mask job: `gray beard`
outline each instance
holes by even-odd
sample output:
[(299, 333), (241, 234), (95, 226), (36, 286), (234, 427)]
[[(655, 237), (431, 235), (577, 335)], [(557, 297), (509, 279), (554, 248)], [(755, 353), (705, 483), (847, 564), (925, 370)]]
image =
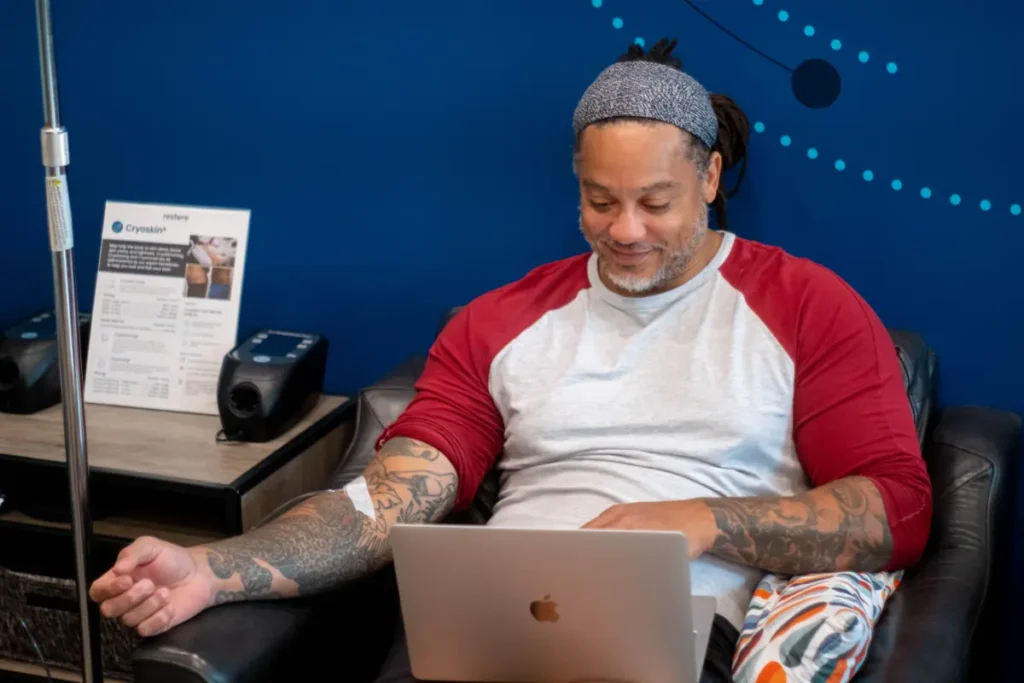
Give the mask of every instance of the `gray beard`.
[[(615, 287), (632, 294), (646, 294), (662, 290), (672, 282), (680, 278), (693, 267), (697, 253), (703, 243), (708, 231), (708, 210), (706, 206), (695, 221), (693, 233), (687, 244), (672, 253), (662, 246), (655, 244), (655, 248), (663, 252), (664, 256), (662, 264), (654, 274), (647, 277), (607, 271), (599, 261), (599, 270)], [(582, 231), (582, 215), (580, 221), (580, 228), (591, 247), (597, 253), (594, 242), (586, 237), (586, 233)]]

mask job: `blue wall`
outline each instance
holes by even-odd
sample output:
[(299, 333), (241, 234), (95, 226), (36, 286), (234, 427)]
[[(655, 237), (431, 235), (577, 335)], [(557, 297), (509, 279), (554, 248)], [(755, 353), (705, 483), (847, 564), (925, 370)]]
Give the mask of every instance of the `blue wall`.
[[(1024, 220), (1010, 209), (1024, 200), (1018, 47), (1024, 5), (1016, 0), (820, 2), (816, 0), (569, 0), (348, 2), (313, 0), (296, 5), (267, 0), (53, 1), (63, 116), (71, 134), (71, 178), (82, 308), (90, 309), (105, 199), (251, 208), (252, 230), (242, 312), (242, 331), (261, 325), (324, 331), (334, 342), (327, 384), (334, 391), (353, 391), (408, 355), (425, 349), (445, 308), (520, 275), (531, 266), (586, 248), (576, 231), (576, 191), (570, 167), (571, 109), (590, 79), (637, 37), (679, 36), (686, 67), (712, 90), (732, 95), (765, 130), (753, 136), (747, 182), (731, 205), (732, 229), (826, 263), (851, 282), (890, 325), (922, 331), (941, 359), (944, 402), (987, 404), (1024, 412), (1024, 290), (1019, 279)], [(10, 321), (52, 303), (38, 139), (42, 118), (32, 2), (0, 2), (0, 283), (0, 321)], [(829, 61), (842, 81), (839, 97), (831, 106), (809, 109), (793, 95), (791, 69), (814, 57)], [(823, 84), (812, 79), (799, 87), (820, 98)]]
[[(679, 36), (685, 65), (712, 90), (731, 94), (765, 130), (753, 138), (747, 181), (731, 205), (734, 230), (829, 264), (864, 294), (889, 325), (920, 330), (940, 354), (945, 401), (986, 403), (1024, 412), (1024, 354), (1020, 353), (1024, 304), (1017, 266), (1024, 242), (1024, 216), (1011, 215), (1011, 203), (1024, 203), (1024, 175), (1016, 163), (1024, 148), (1017, 126), (1024, 103), (1012, 66), (1021, 59), (1012, 45), (1024, 8), (1010, 0), (936, 1), (923, 13), (909, 2), (836, 3), (827, 9), (814, 0), (722, 0), (572, 1), (310, 2), (295, 10), (273, 1), (53, 2), (63, 118), (71, 133), (71, 179), (82, 309), (90, 307), (105, 199), (252, 208), (252, 232), (242, 311), (242, 332), (259, 325), (323, 330), (333, 341), (328, 383), (333, 390), (352, 391), (427, 344), (444, 308), (518, 276), (531, 266), (585, 248), (575, 228), (577, 197), (569, 162), (571, 109), (590, 79), (636, 37)], [(0, 275), (18, 294), (0, 297), (0, 320), (12, 320), (52, 301), (37, 132), (42, 122), (32, 2), (0, 3), (0, 224), (7, 248), (0, 252)], [(790, 69), (811, 58), (827, 58), (842, 79), (840, 98), (827, 108), (808, 109), (792, 94)], [(756, 54), (699, 15), (701, 10), (766, 56)]]

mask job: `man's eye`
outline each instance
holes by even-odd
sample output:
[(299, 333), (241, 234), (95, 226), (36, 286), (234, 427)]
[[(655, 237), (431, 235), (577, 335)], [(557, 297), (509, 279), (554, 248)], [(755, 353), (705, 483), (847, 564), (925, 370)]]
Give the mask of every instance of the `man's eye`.
[(600, 211), (607, 210), (611, 206), (611, 202), (604, 202), (591, 200), (590, 204), (595, 210)]
[(665, 211), (669, 208), (670, 204), (666, 203), (667, 204), (645, 204), (645, 209), (651, 212), (661, 212)]

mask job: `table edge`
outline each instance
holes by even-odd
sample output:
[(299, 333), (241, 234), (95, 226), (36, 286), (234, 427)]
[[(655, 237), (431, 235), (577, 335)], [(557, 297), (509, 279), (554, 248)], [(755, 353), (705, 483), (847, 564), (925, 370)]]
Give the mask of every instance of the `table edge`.
[(228, 484), (222, 486), (232, 490), (240, 496), (255, 487), (275, 472), (323, 438), (340, 425), (350, 414), (355, 412), (357, 401), (356, 397), (345, 397), (344, 401), (300, 433), (296, 434), (280, 447)]

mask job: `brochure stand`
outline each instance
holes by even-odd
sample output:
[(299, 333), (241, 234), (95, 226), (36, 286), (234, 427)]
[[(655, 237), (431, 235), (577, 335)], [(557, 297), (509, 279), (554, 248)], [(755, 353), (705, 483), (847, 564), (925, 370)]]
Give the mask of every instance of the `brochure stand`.
[(99, 683), (103, 681), (98, 607), (88, 599), (89, 563), (92, 527), (88, 498), (88, 473), (78, 305), (73, 260), (73, 239), (70, 204), (67, 186), (67, 168), (69, 164), (68, 132), (60, 125), (57, 83), (49, 0), (37, 0), (36, 9), (44, 119), (41, 135), (42, 160), (45, 171), (47, 212), (54, 282), (66, 457), (69, 479), (78, 604), (81, 623), (82, 669), (84, 683)]

